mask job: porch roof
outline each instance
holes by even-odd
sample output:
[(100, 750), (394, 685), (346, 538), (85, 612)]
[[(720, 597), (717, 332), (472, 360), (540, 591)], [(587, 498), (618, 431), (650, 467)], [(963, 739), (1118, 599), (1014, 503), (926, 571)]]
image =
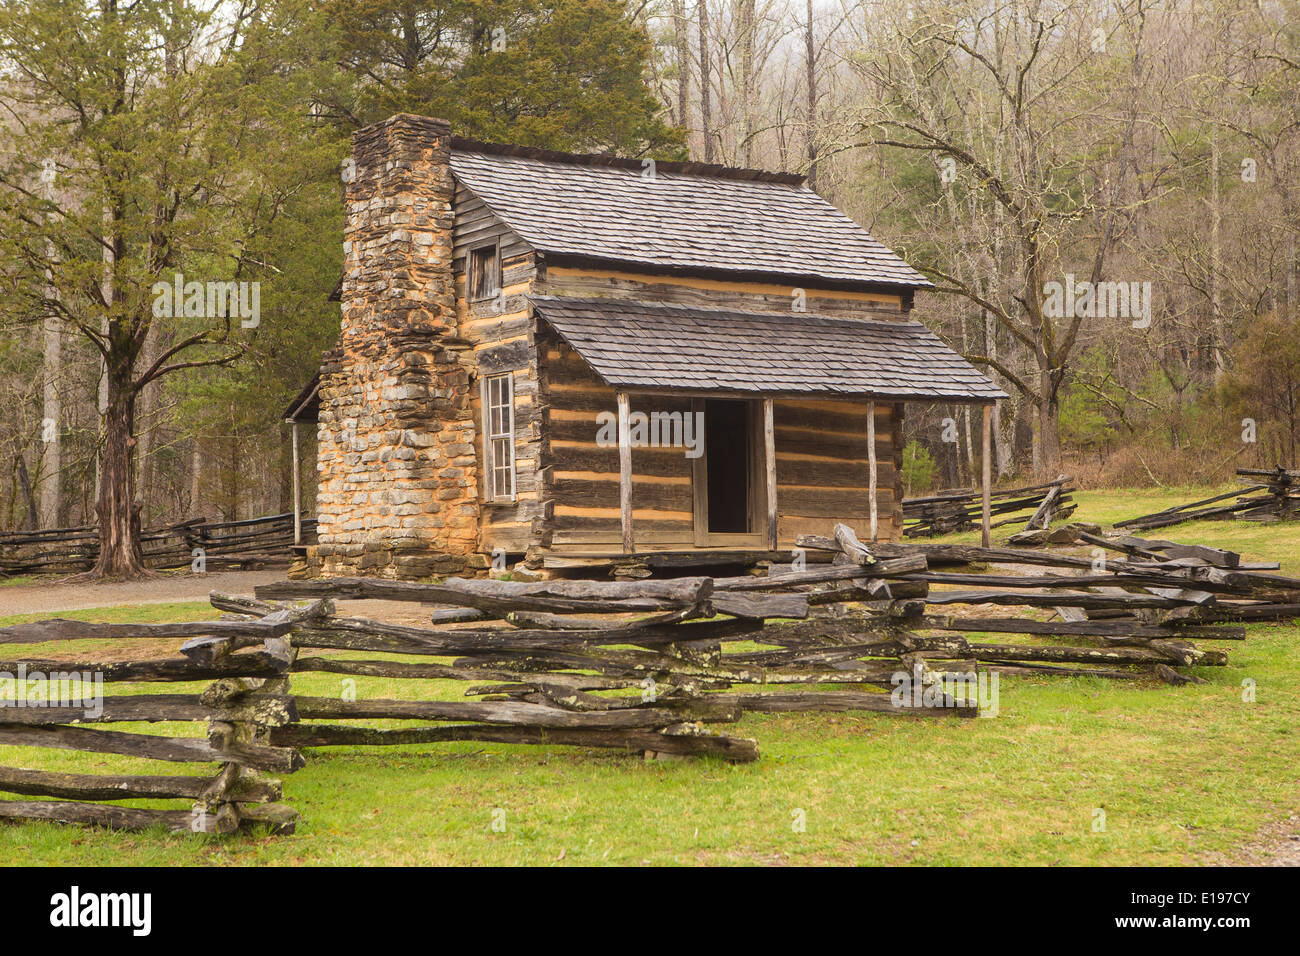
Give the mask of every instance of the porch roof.
[(986, 404), (1008, 396), (919, 322), (910, 320), (884, 322), (801, 313), (787, 315), (638, 301), (533, 296), (533, 308), (609, 385), (627, 391), (678, 391), (783, 395), (856, 395), (906, 401), (945, 401)]
[(284, 421), (297, 424), (308, 423), (314, 423), (318, 420), (320, 401), (319, 395), (320, 377), (320, 371), (317, 372), (287, 407), (282, 416)]

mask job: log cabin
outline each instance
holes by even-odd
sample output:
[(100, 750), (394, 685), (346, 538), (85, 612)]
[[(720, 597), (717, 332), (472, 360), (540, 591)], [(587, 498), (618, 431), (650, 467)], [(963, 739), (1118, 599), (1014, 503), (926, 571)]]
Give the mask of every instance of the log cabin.
[(699, 164), (569, 154), (462, 140), (441, 120), (404, 114), (356, 132), (348, 163), (340, 338), (317, 375), (285, 413), (292, 425), (316, 423), (318, 541), (307, 553), (319, 573), (421, 577), (485, 567), (490, 556), (550, 568), (629, 555), (676, 555), (686, 562), (789, 554), (800, 534), (827, 534), (842, 520), (876, 541), (897, 540), (901, 527), (901, 454), (905, 402), (969, 403), (984, 406), (986, 464), (989, 407), (1006, 394), (909, 314), (915, 292), (930, 285), (924, 277), (793, 175)]

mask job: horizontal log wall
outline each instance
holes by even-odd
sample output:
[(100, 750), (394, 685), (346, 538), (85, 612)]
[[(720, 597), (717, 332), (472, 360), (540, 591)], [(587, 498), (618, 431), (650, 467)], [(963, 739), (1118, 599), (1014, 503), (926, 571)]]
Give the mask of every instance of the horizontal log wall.
[[(791, 313), (794, 287), (776, 284), (740, 282), (683, 277), (653, 276), (624, 271), (548, 267), (537, 277), (536, 290), (547, 295), (626, 299), (762, 312)], [(898, 320), (906, 316), (901, 297), (895, 294), (809, 289), (804, 289), (804, 303), (808, 313), (879, 320)]]
[[(791, 548), (798, 533), (829, 533), (836, 520), (867, 521), (866, 400), (775, 402), (779, 546)], [(560, 444), (550, 448), (547, 461), (559, 475), (549, 493), (556, 514), (545, 547), (578, 549), (619, 545), (617, 449), (593, 449), (576, 441), (575, 428), (594, 434), (595, 411), (614, 408), (614, 390), (601, 382), (572, 350), (561, 344), (543, 352), (548, 406), (559, 410), (544, 420), (544, 429), (552, 429)], [(634, 299), (771, 312), (790, 312), (792, 289), (778, 285), (639, 275), (629, 272), (549, 267), (539, 270), (534, 286), (541, 294)], [(634, 536), (638, 549), (663, 550), (694, 547), (690, 462), (677, 451), (638, 448), (633, 450)], [(896, 540), (901, 524), (901, 404), (877, 405), (878, 501), (881, 539)], [(805, 293), (808, 312), (876, 320), (904, 318), (904, 303), (898, 295), (807, 289)], [(636, 410), (686, 410), (689, 400), (632, 396)]]
[[(599, 413), (616, 411), (615, 389), (602, 382), (579, 355), (548, 330), (542, 332), (543, 384), (547, 400), (544, 415), (548, 508), (539, 528), (545, 546), (557, 549), (620, 546), (619, 451), (616, 443), (602, 447), (597, 441)], [(694, 547), (692, 488), (692, 462), (681, 447), (638, 447), (632, 449), (634, 542), (639, 549), (684, 549)], [(633, 411), (690, 413), (691, 401), (684, 396), (632, 396)]]
[[(506, 226), (480, 199), (462, 186), (458, 186), (455, 198), (455, 226), (453, 232), (453, 252), (460, 336), (473, 345), (465, 360), (475, 369), (472, 405), (478, 439), (476, 452), (483, 467), (483, 433), (480, 382), (483, 376), (512, 373), (515, 398), (515, 448), (516, 494), (514, 502), (486, 502), (486, 471), (481, 467), (480, 550), (489, 553), (499, 547), (510, 553), (523, 553), (532, 541), (532, 524), (540, 509), (539, 465), (540, 431), (537, 398), (536, 349), (527, 297), (535, 274), (534, 254), (529, 246)], [(493, 243), (500, 245), (503, 299), (470, 302), (467, 297), (467, 259), (469, 250)]]
[[(455, 221), (453, 229), (453, 259), (462, 263), (471, 249), (494, 243), (500, 243), (503, 259), (515, 258), (531, 252), (531, 247), (518, 236), (478, 197), (463, 185), (457, 182), (453, 202)], [(456, 270), (463, 276), (463, 265)]]
[[(783, 548), (793, 547), (799, 534), (829, 534), (840, 520), (865, 528), (869, 519), (867, 425), (867, 402), (863, 400), (778, 400), (774, 405), (778, 514), (778, 545)], [(901, 456), (896, 425), (902, 424), (898, 405), (878, 403), (876, 410), (877, 490), (880, 540), (896, 540), (901, 526), (901, 508), (898, 490)]]
[[(512, 502), (483, 502), (480, 523), (481, 550), (519, 553), (536, 544), (548, 548), (601, 548), (620, 545), (617, 449), (596, 446), (597, 412), (615, 409), (614, 393), (566, 346), (542, 349), (526, 298), (529, 293), (639, 299), (773, 312), (789, 312), (793, 289), (778, 285), (639, 275), (626, 272), (539, 267), (531, 248), (463, 186), (457, 190), (454, 250), (461, 337), (472, 343), (471, 361), (478, 376), (512, 372), (516, 399), (516, 499)], [(816, 418), (816, 409), (788, 407), (778, 413), (778, 478), (793, 499), (787, 506), (777, 495), (781, 546), (792, 546), (796, 534), (827, 532), (830, 518), (866, 516), (865, 405), (860, 404), (856, 422), (843, 420), (845, 403), (827, 403), (830, 428), (799, 424)], [(695, 548), (690, 462), (680, 449), (636, 448), (633, 453), (634, 536), (637, 549), (666, 550)], [(873, 319), (898, 319), (906, 314), (900, 295), (805, 289), (808, 312)], [(888, 405), (877, 414), (881, 537), (896, 537), (898, 410)], [(469, 249), (499, 242), (502, 258), (504, 301), (469, 302), (466, 297), (466, 265)], [(635, 398), (636, 411), (688, 411), (689, 398)], [(477, 389), (473, 401), (482, 457), (482, 411)], [(864, 428), (855, 444), (840, 425)], [(551, 367), (539, 376), (539, 357)]]

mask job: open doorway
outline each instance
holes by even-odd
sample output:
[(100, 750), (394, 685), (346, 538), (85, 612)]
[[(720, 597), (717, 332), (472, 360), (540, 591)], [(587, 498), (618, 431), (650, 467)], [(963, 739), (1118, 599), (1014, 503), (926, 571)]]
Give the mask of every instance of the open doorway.
[(761, 420), (756, 402), (748, 400), (718, 399), (698, 399), (694, 404), (696, 412), (703, 415), (704, 453), (695, 461), (694, 482), (696, 544), (703, 546), (751, 546), (761, 544), (760, 517), (765, 512), (763, 483), (759, 480), (763, 459)]

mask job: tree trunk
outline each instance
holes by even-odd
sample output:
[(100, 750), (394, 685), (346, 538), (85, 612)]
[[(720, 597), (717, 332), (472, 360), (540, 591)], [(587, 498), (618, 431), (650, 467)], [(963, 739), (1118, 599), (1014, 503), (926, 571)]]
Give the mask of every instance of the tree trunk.
[(745, 168), (753, 165), (753, 148), (755, 105), (755, 71), (754, 67), (756, 39), (755, 32), (755, 0), (739, 0), (739, 38), (741, 62), (742, 161)]
[(701, 125), (703, 138), (703, 162), (712, 164), (714, 157), (712, 133), (712, 122), (710, 66), (711, 62), (708, 0), (699, 0), (699, 40)]
[(1002, 401), (994, 405), (992, 417), (993, 441), (996, 479), (1000, 480), (1012, 474), (1014, 469), (1014, 461), (1012, 451), (1012, 444), (1007, 435), (1002, 420)]
[[(996, 477), (1001, 479), (1011, 474), (1014, 469), (1014, 453), (1012, 442), (1003, 426), (1002, 413), (1005, 402), (999, 402), (994, 405), (992, 416), (992, 426), (995, 455)], [(981, 310), (984, 354), (995, 361), (1000, 359), (998, 345), (996, 319), (986, 310)], [(997, 384), (1002, 385), (1002, 378), (995, 370), (989, 369), (990, 376)], [(1012, 420), (1014, 425), (1014, 414)]]
[(202, 446), (197, 433), (192, 440), (192, 447), (190, 471), (190, 488), (189, 517), (196, 518), (202, 516), (202, 488), (203, 466)]
[[(154, 457), (156, 433), (159, 426), (159, 410), (162, 394), (160, 381), (156, 380), (145, 385), (140, 391), (137, 399), (136, 420), (138, 427), (138, 443), (135, 454), (136, 466), (136, 485), (139, 497), (149, 510), (142, 515), (142, 520), (149, 522), (159, 517), (155, 480), (158, 471)], [(162, 328), (156, 323), (152, 323), (147, 331), (141, 356), (137, 364), (144, 369), (150, 367), (160, 352), (170, 346), (174, 337), (170, 334), (164, 335)]]
[(26, 526), (23, 530), (38, 530), (39, 522), (36, 505), (29, 474), (25, 459), (20, 451), (17, 457), (16, 462), (17, 477), (26, 507)]
[(62, 441), (63, 417), (59, 387), (62, 375), (61, 320), (57, 314), (45, 316), (43, 323), (42, 413), (41, 434), (42, 446), (40, 480), (40, 528), (57, 528), (61, 500), (60, 493), (62, 462)]
[(132, 458), (135, 445), (134, 424), (136, 394), (132, 380), (132, 362), (115, 357), (107, 364), (107, 406), (104, 423), (104, 444), (97, 506), (100, 548), (97, 564), (90, 573), (92, 577), (136, 577), (145, 574), (140, 539), (139, 512), (134, 500), (134, 481)]
[(1038, 446), (1033, 421), (1036, 411), (1028, 400), (1022, 397), (1015, 407), (1015, 416), (1013, 420), (1013, 457), (1018, 461), (1030, 460), (1037, 474), (1038, 464)]
[(1212, 331), (1212, 352), (1214, 384), (1219, 386), (1227, 369), (1223, 316), (1220, 307), (1219, 280), (1221, 207), (1219, 176), (1220, 157), (1217, 132), (1217, 126), (1212, 126), (1211, 133), (1211, 235), (1208, 274), (1207, 278), (1210, 291), (1210, 300)]
[(807, 0), (806, 8), (807, 24), (805, 39), (806, 50), (805, 65), (806, 70), (807, 118), (806, 144), (808, 167), (807, 184), (810, 189), (816, 190), (817, 176), (817, 150), (814, 133), (817, 96), (816, 71), (816, 58), (813, 5), (812, 0)]
[(226, 443), (227, 461), (224, 484), (228, 493), (224, 497), (221, 507), (224, 521), (238, 521), (239, 502), (242, 489), (241, 485), (240, 460), (235, 421), (236, 417), (232, 407), (230, 419), (230, 434)]
[[(1039, 465), (1042, 474), (1060, 474), (1060, 468), (1059, 405), (1050, 388), (1049, 382), (1044, 381), (1043, 389), (1044, 397), (1040, 398), (1038, 403), (1039, 425), (1038, 435), (1040, 448)], [(1048, 377), (1045, 373), (1044, 380)]]
[(278, 503), (278, 513), (285, 513), (293, 510), (293, 454), (291, 426), (280, 426), (279, 433)]
[[(114, 282), (114, 268), (116, 261), (116, 247), (112, 228), (113, 218), (111, 211), (106, 206), (103, 215), (105, 227), (101, 257), (103, 265), (100, 284), (102, 297), (107, 308), (102, 319), (102, 333), (105, 339), (111, 341), (112, 327), (110, 316), (116, 290)], [(99, 362), (99, 377), (97, 383), (97, 410), (100, 427), (105, 430), (105, 440), (107, 425), (106, 418), (109, 399), (109, 361), (100, 357)], [(97, 497), (102, 500), (104, 482), (102, 453), (96, 460), (95, 484)], [(126, 371), (129, 376), (133, 363)]]
[[(941, 488), (959, 488), (962, 483), (960, 464), (961, 453), (959, 447), (959, 442), (951, 442), (944, 440), (943, 434), (946, 430), (941, 421), (940, 428), (940, 440), (937, 446), (938, 451), (937, 462), (939, 466)], [(945, 410), (953, 413), (946, 417), (953, 419), (954, 431), (958, 422), (953, 415), (959, 414), (954, 407), (948, 406)]]
[(673, 0), (672, 8), (675, 52), (678, 75), (677, 104), (677, 125), (684, 130), (689, 129), (689, 97), (691, 64), (690, 58), (688, 28), (689, 22), (683, 0)]
[[(964, 441), (964, 468), (960, 469), (959, 483), (963, 486), (969, 483), (974, 485), (976, 478), (976, 450), (973, 434), (971, 405), (963, 405), (956, 410), (961, 417)], [(962, 355), (970, 355), (970, 330), (966, 315), (963, 313), (958, 316)]]

